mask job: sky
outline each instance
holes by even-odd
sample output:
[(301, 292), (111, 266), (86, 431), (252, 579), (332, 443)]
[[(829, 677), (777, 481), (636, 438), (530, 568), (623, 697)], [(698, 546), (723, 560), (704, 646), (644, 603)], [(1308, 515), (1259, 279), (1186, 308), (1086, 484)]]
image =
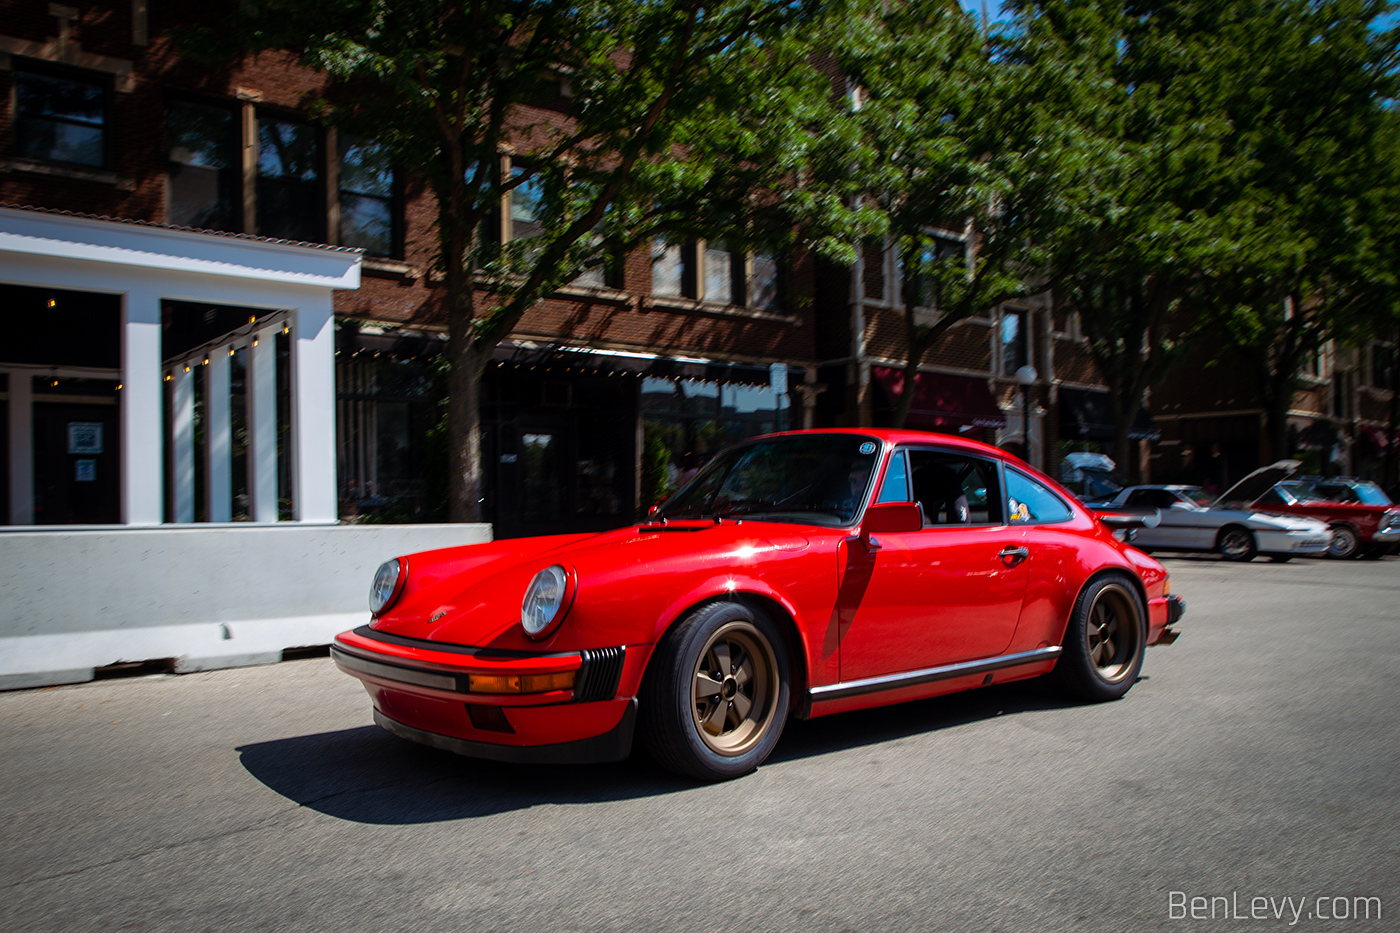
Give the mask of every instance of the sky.
[[(999, 0), (985, 0), (985, 5), (989, 19), (995, 21), (1001, 16), (1001, 6)], [(964, 8), (980, 16), (984, 5), (983, 0), (960, 0)], [(1395, 25), (1400, 19), (1400, 11), (1377, 21), (1377, 26), (1382, 28)]]

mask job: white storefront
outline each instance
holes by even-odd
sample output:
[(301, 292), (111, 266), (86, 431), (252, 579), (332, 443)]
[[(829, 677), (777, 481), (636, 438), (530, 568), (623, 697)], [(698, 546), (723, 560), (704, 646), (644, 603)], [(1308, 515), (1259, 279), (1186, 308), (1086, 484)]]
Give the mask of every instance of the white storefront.
[[(181, 671), (276, 659), (281, 648), (324, 643), (339, 629), (367, 620), (362, 599), (375, 564), (397, 553), (486, 539), (490, 529), (482, 526), (337, 527), (333, 292), (360, 287), (360, 251), (218, 234), (36, 210), (0, 207), (0, 286), (114, 296), (120, 306), (120, 366), (112, 370), (0, 359), (6, 387), (7, 526), (0, 527), (0, 688), (82, 680), (104, 665), (162, 658)], [(120, 526), (35, 525), (34, 420), (37, 390), (66, 378), (117, 380), (118, 435), (108, 445), (119, 452)], [(248, 310), (244, 324), (172, 356), (163, 345), (162, 309), (172, 302), (190, 302)], [(249, 521), (234, 522), (230, 361), (236, 351), (245, 368), (240, 442), (246, 471), (242, 509)], [(280, 338), (288, 351), (283, 373), (282, 499), (290, 499), (290, 521), (279, 522), (278, 368), (273, 349)], [(196, 388), (202, 401), (199, 432), (194, 429)], [(162, 553), (187, 557), (173, 563), (149, 559)], [(114, 580), (127, 598), (112, 599)]]

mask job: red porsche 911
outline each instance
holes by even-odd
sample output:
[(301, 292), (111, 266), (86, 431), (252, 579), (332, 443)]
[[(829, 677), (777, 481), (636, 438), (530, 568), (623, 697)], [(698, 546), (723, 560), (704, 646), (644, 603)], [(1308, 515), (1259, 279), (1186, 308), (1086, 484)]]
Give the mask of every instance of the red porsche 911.
[(1173, 642), (1184, 604), (1171, 594), (1163, 565), (1115, 537), (1112, 527), (1144, 522), (1143, 516), (1093, 516), (1058, 484), (997, 448), (960, 438), (913, 431), (845, 429), (786, 433), (753, 439), (720, 453), (644, 522), (608, 532), (504, 540), (397, 557), (380, 567), (371, 591), (372, 621), (337, 637), (331, 656), (369, 690), (377, 724), (397, 735), (464, 755), (518, 762), (587, 762), (625, 759), (636, 738), (662, 765), (705, 781), (750, 773), (771, 753), (789, 716), (805, 718), (911, 700), (1046, 674), (1090, 702), (1120, 698), (1137, 680), (1147, 645)]

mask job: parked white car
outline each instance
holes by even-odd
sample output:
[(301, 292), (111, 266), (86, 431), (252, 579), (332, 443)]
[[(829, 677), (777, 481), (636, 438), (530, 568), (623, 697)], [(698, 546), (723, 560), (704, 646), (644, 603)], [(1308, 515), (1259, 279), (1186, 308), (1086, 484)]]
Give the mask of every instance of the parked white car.
[(1230, 561), (1249, 561), (1262, 552), (1276, 560), (1286, 560), (1298, 555), (1325, 557), (1333, 534), (1326, 523), (1309, 518), (1268, 514), (1249, 509), (1247, 504), (1297, 469), (1299, 461), (1281, 461), (1250, 474), (1217, 498), (1195, 485), (1140, 485), (1125, 488), (1107, 502), (1094, 504), (1093, 508), (1106, 511), (1140, 511), (1159, 510), (1160, 520), (1154, 527), (1143, 527), (1133, 532), (1132, 543), (1144, 550), (1213, 551)]

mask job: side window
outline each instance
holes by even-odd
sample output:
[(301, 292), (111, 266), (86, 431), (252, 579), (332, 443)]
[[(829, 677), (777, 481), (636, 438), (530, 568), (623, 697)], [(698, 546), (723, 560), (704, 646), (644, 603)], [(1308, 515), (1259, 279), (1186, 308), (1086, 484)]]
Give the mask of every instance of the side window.
[(925, 518), (925, 526), (1001, 524), (1002, 501), (995, 464), (989, 460), (950, 452), (916, 449), (907, 452), (909, 477), (913, 499), (921, 505)]
[(901, 450), (892, 455), (877, 502), (906, 502), (911, 501), (909, 497), (907, 464), (905, 452)]
[(1072, 516), (1072, 510), (1050, 490), (1032, 478), (1016, 470), (1008, 468), (1006, 474), (1009, 508), (1010, 524), (1041, 524), (1068, 521)]
[(1139, 489), (1131, 492), (1125, 503), (1126, 506), (1147, 507), (1168, 507), (1170, 502), (1163, 502), (1158, 490), (1152, 489)]

